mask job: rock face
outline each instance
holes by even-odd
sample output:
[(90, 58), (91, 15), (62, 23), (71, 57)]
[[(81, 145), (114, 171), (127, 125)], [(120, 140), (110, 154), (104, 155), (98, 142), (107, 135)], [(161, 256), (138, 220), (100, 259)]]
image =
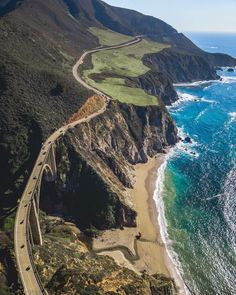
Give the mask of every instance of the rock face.
[(219, 77), (216, 73), (214, 67), (210, 66), (208, 62), (201, 56), (189, 53), (187, 54), (178, 50), (171, 49), (167, 49), (155, 54), (147, 55), (144, 59), (144, 63), (149, 67), (155, 71), (160, 72), (166, 77), (173, 83), (183, 82), (187, 82), (199, 80), (208, 80), (219, 79)]
[(178, 98), (177, 94), (172, 84), (168, 78), (162, 73), (155, 71), (150, 71), (144, 75), (140, 76), (136, 78), (127, 78), (126, 81), (126, 85), (127, 85), (131, 87), (137, 87), (143, 89), (149, 94), (153, 95), (160, 98), (164, 103), (166, 105), (171, 105), (171, 103), (175, 102)]
[(175, 125), (164, 106), (159, 106), (139, 107), (131, 105), (126, 105), (116, 102), (110, 102), (108, 110), (103, 114), (93, 119), (88, 123), (81, 124), (73, 130), (63, 143), (63, 152), (58, 152), (59, 174), (60, 180), (52, 192), (52, 188), (45, 188), (43, 204), (43, 208), (48, 212), (55, 213), (55, 208), (62, 214), (66, 214), (72, 216), (82, 227), (87, 228), (91, 225), (101, 229), (120, 226), (135, 226), (136, 222), (136, 214), (129, 199), (129, 196), (124, 189), (132, 187), (134, 183), (133, 170), (132, 165), (138, 163), (145, 163), (149, 157), (153, 157), (156, 153), (161, 152), (168, 146), (176, 143), (177, 139), (177, 133)]

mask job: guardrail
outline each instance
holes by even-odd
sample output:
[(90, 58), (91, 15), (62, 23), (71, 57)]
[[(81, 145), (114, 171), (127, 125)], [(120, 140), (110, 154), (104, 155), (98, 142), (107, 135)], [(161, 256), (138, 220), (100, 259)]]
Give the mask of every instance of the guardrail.
[(40, 276), (34, 262), (33, 256), (32, 249), (29, 238), (30, 231), (29, 228), (29, 218), (31, 206), (31, 204), (29, 204), (27, 212), (26, 222), (27, 220), (26, 227), (26, 235), (27, 247), (30, 260), (31, 264), (31, 268), (34, 273), (35, 277), (42, 292), (42, 295), (48, 295), (47, 291), (46, 291), (42, 282), (40, 278)]

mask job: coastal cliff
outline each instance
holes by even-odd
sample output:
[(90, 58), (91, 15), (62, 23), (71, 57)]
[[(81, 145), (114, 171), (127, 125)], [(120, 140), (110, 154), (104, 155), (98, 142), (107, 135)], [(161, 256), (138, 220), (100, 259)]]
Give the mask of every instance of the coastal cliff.
[(132, 165), (139, 163), (145, 163), (148, 159), (165, 150), (165, 148), (177, 142), (177, 130), (164, 105), (160, 106), (139, 107), (132, 105), (127, 105), (116, 102), (110, 102), (108, 109), (105, 113), (93, 119), (88, 123), (81, 124), (72, 131), (59, 143), (57, 152), (59, 182), (52, 190), (51, 186), (43, 192), (42, 206), (45, 211), (52, 213), (58, 213), (72, 216), (80, 226), (87, 228), (91, 225), (101, 229), (124, 226), (136, 226), (136, 214), (125, 188), (132, 188), (135, 180)]
[[(130, 77), (125, 79), (127, 85), (130, 87), (135, 87), (143, 89), (145, 92), (152, 95), (160, 98), (162, 102), (166, 105), (171, 105), (171, 103), (175, 102), (178, 98), (177, 94), (170, 80), (164, 73), (160, 72), (159, 72), (155, 69), (154, 69), (141, 76), (132, 78)], [(152, 63), (152, 67), (154, 68), (153, 65)]]
[[(0, 191), (0, 289), (7, 294), (22, 294), (13, 254), (13, 226), (19, 199), (24, 189), (44, 140), (53, 132), (67, 122), (73, 122), (79, 109), (82, 117), (86, 117), (88, 111), (94, 112), (101, 106), (99, 101), (84, 106), (93, 94), (75, 81), (70, 71), (84, 50), (100, 46), (98, 38), (91, 33), (91, 27), (104, 30), (112, 29), (116, 33), (128, 34), (130, 38), (138, 34), (143, 34), (146, 38), (165, 44), (168, 48), (157, 53), (145, 55), (141, 60), (148, 68), (145, 74), (133, 77), (123, 76), (125, 85), (131, 88), (139, 88), (153, 96), (156, 104), (141, 106), (111, 101), (105, 113), (72, 129), (56, 143), (56, 155), (58, 176), (56, 183), (42, 183), (40, 206), (44, 241), (47, 247), (35, 247), (35, 259), (39, 272), (51, 294), (132, 294), (173, 295), (176, 291), (172, 280), (159, 274), (152, 275), (138, 274), (117, 265), (113, 259), (99, 256), (91, 250), (92, 246), (88, 237), (98, 236), (100, 230), (128, 227), (135, 227), (137, 223), (137, 215), (128, 191), (133, 188), (135, 182), (134, 165), (138, 163), (146, 163), (149, 157), (154, 157), (178, 141), (176, 126), (165, 107), (178, 99), (172, 83), (185, 81), (214, 79), (218, 78), (213, 67), (217, 65), (233, 65), (236, 60), (224, 55), (209, 55), (204, 53), (182, 34), (161, 20), (132, 11), (112, 7), (99, 0), (83, 0), (79, 1), (67, 0), (58, 1), (24, 0), (11, 0), (0, 3), (0, 174), (1, 180)], [(65, 220), (74, 222), (75, 234), (65, 226)], [(50, 221), (52, 217), (45, 216), (45, 212), (54, 216), (53, 225)], [(109, 286), (115, 281), (117, 288), (113, 290)], [(112, 73), (103, 73), (105, 78), (112, 77)], [(91, 265), (95, 265), (95, 271), (91, 270)]]
[(144, 63), (155, 71), (160, 72), (171, 81), (171, 83), (185, 82), (205, 80), (212, 80), (219, 79), (219, 77), (216, 73), (214, 67), (209, 64), (205, 59), (205, 58), (199, 55), (189, 53), (171, 48), (172, 49), (165, 49), (159, 53), (145, 56)]

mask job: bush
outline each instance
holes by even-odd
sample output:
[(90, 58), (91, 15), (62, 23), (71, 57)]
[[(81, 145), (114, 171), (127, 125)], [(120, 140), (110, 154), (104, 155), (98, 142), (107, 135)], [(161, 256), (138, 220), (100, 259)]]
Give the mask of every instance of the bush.
[(86, 229), (85, 228), (84, 233), (85, 235), (91, 238), (95, 238), (99, 236), (100, 233), (99, 230), (98, 231), (95, 227), (91, 227)]

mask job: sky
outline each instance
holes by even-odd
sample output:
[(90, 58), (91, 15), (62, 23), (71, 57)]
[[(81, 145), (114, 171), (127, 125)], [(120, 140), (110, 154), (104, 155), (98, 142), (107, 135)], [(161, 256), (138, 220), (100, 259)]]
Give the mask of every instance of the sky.
[(191, 31), (222, 32), (236, 32), (236, 0), (103, 0), (103, 1), (115, 6), (128, 8), (136, 10), (145, 14), (154, 16), (159, 18), (173, 26), (176, 29), (181, 32)]

